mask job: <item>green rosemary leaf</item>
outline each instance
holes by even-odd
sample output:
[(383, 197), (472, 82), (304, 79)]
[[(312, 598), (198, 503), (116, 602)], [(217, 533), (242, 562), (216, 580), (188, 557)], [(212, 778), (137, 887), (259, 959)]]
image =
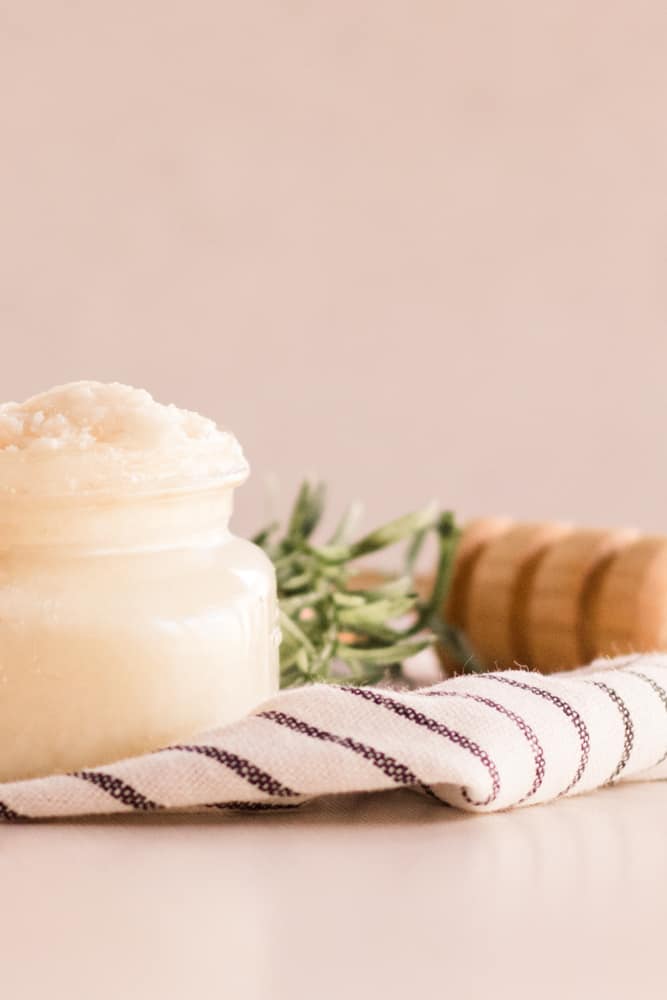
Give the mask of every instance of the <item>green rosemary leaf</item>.
[(423, 547), (425, 541), (428, 535), (428, 528), (415, 533), (414, 537), (409, 544), (406, 552), (404, 572), (409, 576), (412, 576), (416, 564)]
[(313, 557), (320, 560), (327, 565), (336, 566), (349, 562), (351, 558), (351, 549), (349, 545), (344, 545), (329, 544), (316, 547), (310, 547), (310, 551)]
[(285, 592), (290, 593), (297, 592), (310, 585), (313, 581), (312, 574), (308, 572), (305, 572), (286, 579), (283, 581), (282, 585)]
[(408, 596), (367, 601), (360, 605), (341, 610), (338, 617), (340, 624), (353, 629), (358, 628), (363, 630), (367, 627), (388, 622), (396, 619), (414, 609), (415, 601), (415, 596)]
[(363, 634), (365, 646), (376, 648), (380, 646), (385, 646), (393, 645), (405, 638), (405, 632), (391, 626), (382, 622), (368, 622), (364, 625), (363, 632), (360, 630), (355, 631), (354, 635)]
[(437, 523), (438, 511), (436, 505), (432, 504), (423, 510), (397, 519), (368, 534), (350, 547), (350, 558), (354, 559), (367, 554), (383, 549), (431, 528)]
[(388, 579), (387, 582), (373, 588), (364, 589), (364, 594), (368, 600), (380, 599), (386, 597), (397, 596), (405, 596), (409, 594), (414, 598), (415, 596), (414, 581), (410, 576), (403, 576), (393, 579)]
[(353, 503), (347, 508), (342, 517), (328, 544), (331, 546), (335, 546), (347, 543), (353, 527), (360, 518), (362, 511), (362, 506), (357, 503)]
[(416, 640), (409, 642), (399, 642), (391, 646), (366, 649), (357, 648), (352, 646), (345, 646), (344, 650), (339, 647), (339, 655), (347, 662), (353, 662), (388, 665), (402, 661), (422, 651), (434, 642), (433, 636), (420, 640)]
[(273, 522), (250, 539), (257, 546), (265, 549), (268, 545), (272, 536), (280, 527), (279, 522)]
[[(467, 660), (470, 654), (464, 639), (442, 620), (441, 614), (449, 581), (458, 532), (452, 515), (439, 512), (434, 505), (395, 520), (353, 542), (349, 539), (359, 511), (358, 505), (349, 506), (328, 544), (316, 544), (311, 540), (324, 514), (326, 490), (323, 484), (303, 483), (293, 506), (285, 533), (280, 537), (278, 525), (272, 523), (254, 538), (275, 565), (283, 640), (280, 648), (281, 683), (285, 688), (311, 682), (368, 684), (377, 682), (389, 673), (397, 677), (402, 661), (439, 640)], [(360, 557), (400, 543), (407, 544), (406, 573), (363, 590), (354, 584), (353, 563)], [(438, 564), (432, 591), (424, 602), (416, 595), (412, 574), (419, 553), (428, 535), (435, 534), (438, 542)]]
[(284, 597), (280, 603), (281, 611), (290, 617), (298, 616), (298, 613), (305, 609), (312, 609), (327, 598), (327, 594), (311, 590), (305, 593), (301, 593), (291, 597)]
[(342, 593), (334, 593), (332, 596), (333, 601), (338, 607), (349, 608), (362, 607), (367, 601), (367, 591), (363, 595), (358, 593), (340, 592)]
[(298, 643), (298, 648), (302, 648), (311, 653), (315, 653), (315, 648), (305, 633), (296, 623), (293, 619), (288, 616), (281, 610), (279, 614), (280, 625), (283, 636), (287, 635)]
[(323, 513), (325, 496), (325, 489), (324, 484), (318, 484), (314, 486), (305, 481), (301, 488), (295, 504), (289, 524), (287, 534), (290, 539), (308, 539), (317, 526)]

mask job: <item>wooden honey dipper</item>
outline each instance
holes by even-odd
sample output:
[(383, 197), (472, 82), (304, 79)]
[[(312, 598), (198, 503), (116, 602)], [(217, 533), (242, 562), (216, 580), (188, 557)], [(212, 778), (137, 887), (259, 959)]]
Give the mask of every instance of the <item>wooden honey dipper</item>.
[(582, 529), (555, 523), (515, 524), (505, 519), (489, 518), (473, 521), (465, 527), (456, 559), (445, 614), (448, 621), (465, 632), (472, 648), (484, 667), (512, 667), (516, 662), (547, 672), (584, 665), (597, 656), (667, 649), (667, 536), (643, 536), (631, 531)]

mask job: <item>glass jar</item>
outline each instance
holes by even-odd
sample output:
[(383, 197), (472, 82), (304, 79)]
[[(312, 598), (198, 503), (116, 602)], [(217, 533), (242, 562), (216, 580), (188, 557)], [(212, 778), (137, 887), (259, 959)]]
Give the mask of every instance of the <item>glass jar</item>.
[(0, 780), (19, 779), (93, 766), (152, 750), (238, 718), (278, 690), (278, 631), (273, 567), (261, 549), (229, 533), (233, 485), (219, 483), (213, 487), (151, 495), (29, 498), (0, 498)]

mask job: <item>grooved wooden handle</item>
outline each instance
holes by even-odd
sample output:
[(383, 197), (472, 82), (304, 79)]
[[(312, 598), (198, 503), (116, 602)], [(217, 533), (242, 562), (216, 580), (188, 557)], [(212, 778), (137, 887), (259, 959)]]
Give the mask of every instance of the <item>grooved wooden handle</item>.
[(631, 531), (581, 529), (555, 523), (515, 524), (503, 519), (491, 518), (472, 522), (465, 528), (457, 557), (445, 613), (448, 620), (466, 632), (469, 642), (484, 666), (512, 667), (516, 662), (547, 672), (583, 665), (596, 656), (667, 649), (667, 537), (640, 536)]

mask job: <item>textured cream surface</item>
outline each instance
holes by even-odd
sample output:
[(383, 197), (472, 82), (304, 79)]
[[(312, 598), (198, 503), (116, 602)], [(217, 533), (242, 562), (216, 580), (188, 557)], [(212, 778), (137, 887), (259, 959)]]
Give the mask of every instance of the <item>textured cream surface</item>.
[(247, 473), (247, 465), (240, 447), (234, 436), (200, 414), (159, 403), (146, 390), (116, 383), (81, 381), (50, 389), (21, 403), (10, 402), (0, 405), (0, 490), (36, 495), (127, 489), (173, 488), (193, 486), (208, 478), (240, 478)]

